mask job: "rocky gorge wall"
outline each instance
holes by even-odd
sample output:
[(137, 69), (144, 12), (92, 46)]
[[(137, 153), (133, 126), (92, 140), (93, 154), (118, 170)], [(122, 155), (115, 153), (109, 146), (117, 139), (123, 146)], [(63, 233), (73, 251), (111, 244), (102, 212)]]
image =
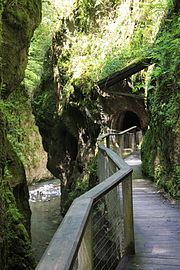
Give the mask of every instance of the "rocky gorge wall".
[[(168, 107), (175, 122), (172, 126), (176, 126), (177, 90), (172, 92), (169, 88), (165, 87), (160, 88), (157, 82), (161, 80), (160, 74), (155, 71), (156, 85), (152, 76), (150, 87), (147, 87), (148, 83), (149, 70), (139, 74), (135, 79), (131, 78), (129, 82), (132, 86), (132, 92), (142, 88), (148, 92), (148, 99), (147, 103), (121, 98), (111, 93), (111, 95), (99, 90), (95, 83), (100, 78), (104, 77), (121, 68), (136, 57), (150, 57), (158, 51), (156, 41), (162, 26), (166, 17), (174, 5), (178, 6), (177, 1), (172, 2), (164, 1), (120, 1), (106, 1), (98, 5), (93, 1), (88, 6), (86, 0), (81, 1), (75, 1), (75, 7), (70, 16), (62, 19), (59, 30), (54, 37), (52, 48), (47, 52), (44, 63), (44, 71), (40, 85), (35, 94), (33, 108), (34, 114), (42, 136), (44, 148), (48, 154), (48, 168), (54, 175), (62, 180), (62, 200), (66, 201), (72, 191), (77, 188), (79, 179), (83, 179), (83, 175), (87, 175), (90, 158), (95, 154), (96, 141), (101, 128), (108, 127), (116, 127), (110, 124), (117, 121), (112, 117), (118, 118), (121, 110), (131, 110), (138, 115), (144, 132), (150, 124), (150, 129), (145, 136), (142, 153), (144, 172), (149, 175), (150, 169), (158, 171), (160, 164), (170, 164), (178, 170), (173, 161), (169, 163), (169, 153), (166, 149), (167, 141), (166, 133), (171, 134), (168, 138), (169, 145), (174, 145), (180, 135), (170, 133), (162, 123), (161, 112)], [(175, 112), (168, 103), (161, 101), (170, 97), (176, 102)], [(174, 182), (171, 172), (163, 179), (159, 177), (159, 182)], [(152, 114), (152, 107), (161, 114), (156, 116)], [(176, 151), (173, 147), (170, 156), (176, 156)], [(164, 158), (159, 158), (153, 152), (159, 153)], [(155, 63), (159, 62), (158, 56), (153, 58)], [(147, 166), (152, 161), (154, 167)], [(157, 133), (153, 126), (156, 122)], [(107, 5), (108, 9), (103, 9), (103, 5)], [(166, 89), (167, 95), (160, 89)], [(147, 119), (146, 108), (148, 111), (149, 119)], [(111, 38), (107, 38), (106, 30)], [(158, 96), (155, 103), (153, 97)], [(173, 189), (178, 189), (175, 183)], [(169, 84), (173, 84), (170, 78)], [(156, 178), (154, 172), (152, 176)], [(67, 210), (66, 206), (63, 211)]]
[[(81, 105), (81, 101), (87, 97), (78, 89), (74, 97), (72, 97), (72, 104), (70, 101), (63, 109), (59, 103), (59, 97), (63, 95), (63, 78), (61, 78), (60, 71), (58, 68), (58, 59), (61, 54), (61, 49), (64, 36), (62, 32), (58, 32), (53, 41), (53, 48), (48, 52), (47, 57), (48, 61), (45, 61), (44, 72), (41, 83), (34, 96), (33, 109), (36, 118), (36, 122), (39, 128), (44, 148), (48, 154), (48, 160), (47, 167), (53, 175), (61, 180), (61, 209), (62, 213), (66, 212), (73, 198), (70, 199), (70, 192), (75, 191), (78, 186), (78, 179), (81, 183), (83, 177), (88, 177), (88, 166), (94, 157), (96, 140), (100, 131), (100, 128), (98, 122), (99, 114), (96, 106), (91, 102), (96, 100), (97, 96), (95, 92), (90, 95), (86, 101), (86, 106)], [(91, 114), (92, 107), (95, 110), (94, 115)]]
[(34, 116), (32, 112), (31, 104), (24, 85), (21, 85), (16, 91), (9, 95), (9, 96), (4, 102), (4, 106), (3, 106), (8, 122), (8, 126), (7, 133), (8, 139), (13, 146), (14, 151), (15, 151), (22, 162), (24, 167), (27, 181), (28, 184), (32, 184), (32, 183), (51, 178), (53, 177), (46, 167), (47, 163), (47, 155), (43, 148), (42, 143), (42, 139), (39, 133), (38, 127), (35, 125), (35, 121)]
[(0, 263), (0, 269), (4, 270), (21, 269), (34, 269), (34, 261), (31, 249), (30, 232), (30, 217), (31, 215), (28, 200), (29, 197), (24, 167), (17, 154), (14, 150), (8, 137), (7, 130), (9, 125), (6, 112), (7, 99), (9, 95), (15, 91), (24, 77), (24, 72), (27, 62), (27, 56), (29, 44), (35, 28), (38, 26), (41, 18), (41, 1), (13, 1), (7, 0), (0, 3), (1, 10), (0, 25), (0, 59), (1, 63), (0, 68), (0, 83), (1, 87), (0, 98), (0, 181)]
[(179, 1), (174, 1), (174, 5), (170, 13), (168, 14), (167, 19), (164, 23), (158, 37), (159, 47), (154, 52), (157, 57), (157, 66), (154, 73), (151, 78), (151, 90), (148, 91), (148, 99), (147, 106), (149, 117), (149, 128), (143, 141), (142, 150), (142, 160), (143, 162), (142, 167), (145, 174), (154, 179), (158, 187), (163, 189), (173, 197), (179, 199), (180, 177), (180, 116), (180, 76), (179, 69), (180, 57), (179, 37), (180, 39), (179, 22), (180, 10)]

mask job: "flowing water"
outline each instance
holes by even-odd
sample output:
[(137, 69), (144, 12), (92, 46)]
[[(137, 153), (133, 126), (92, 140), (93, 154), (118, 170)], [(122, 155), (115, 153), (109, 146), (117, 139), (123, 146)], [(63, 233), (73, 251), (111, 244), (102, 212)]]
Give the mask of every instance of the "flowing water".
[(32, 213), (31, 222), (32, 246), (33, 247), (37, 263), (39, 261), (49, 243), (57, 229), (62, 220), (62, 216), (60, 214), (60, 179), (55, 179), (53, 180), (39, 183), (29, 186), (30, 201), (29, 200)]

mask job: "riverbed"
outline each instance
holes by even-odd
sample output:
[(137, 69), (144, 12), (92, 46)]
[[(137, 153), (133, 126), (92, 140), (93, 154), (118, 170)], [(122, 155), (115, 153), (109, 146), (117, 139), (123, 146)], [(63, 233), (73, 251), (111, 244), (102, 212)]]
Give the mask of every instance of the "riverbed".
[(54, 179), (53, 180), (42, 182), (29, 186), (29, 190), (30, 198), (29, 200), (32, 213), (31, 222), (32, 246), (34, 250), (36, 261), (37, 262), (39, 261), (48, 245), (57, 229), (62, 220), (62, 216), (60, 214), (60, 179)]

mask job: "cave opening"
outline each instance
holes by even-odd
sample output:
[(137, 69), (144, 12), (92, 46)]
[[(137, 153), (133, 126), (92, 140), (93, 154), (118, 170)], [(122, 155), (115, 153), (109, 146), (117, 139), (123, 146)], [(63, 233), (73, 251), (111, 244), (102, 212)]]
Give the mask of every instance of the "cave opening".
[(117, 126), (118, 130), (121, 130), (122, 131), (132, 127), (132, 126), (136, 126), (140, 128), (141, 130), (141, 126), (139, 117), (134, 112), (130, 111), (125, 111), (121, 113), (120, 116), (118, 120)]

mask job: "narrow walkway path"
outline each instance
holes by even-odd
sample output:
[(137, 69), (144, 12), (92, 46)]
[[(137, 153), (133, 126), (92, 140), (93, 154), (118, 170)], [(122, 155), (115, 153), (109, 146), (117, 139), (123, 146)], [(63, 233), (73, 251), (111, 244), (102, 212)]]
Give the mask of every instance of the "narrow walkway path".
[(134, 175), (135, 179), (133, 181), (134, 209), (134, 218), (135, 234), (136, 252), (135, 256), (130, 257), (126, 270), (132, 270), (136, 269), (141, 270), (180, 270), (180, 205), (176, 205), (171, 203), (162, 197), (153, 186), (152, 182), (149, 180), (142, 179), (140, 168), (140, 160), (137, 154), (127, 157), (126, 162), (135, 169)]

